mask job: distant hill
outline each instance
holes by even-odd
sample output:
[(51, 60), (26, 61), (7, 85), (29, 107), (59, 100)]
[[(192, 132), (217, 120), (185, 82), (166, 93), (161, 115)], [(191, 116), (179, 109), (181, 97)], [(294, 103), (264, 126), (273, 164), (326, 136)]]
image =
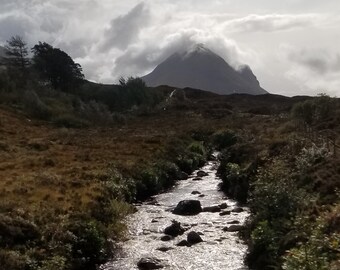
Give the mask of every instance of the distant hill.
[(245, 66), (239, 70), (236, 70), (227, 63), (224, 59), (202, 45), (198, 44), (188, 51), (182, 53), (178, 52), (172, 55), (159, 65), (149, 74), (142, 78), (148, 86), (170, 85), (174, 87), (183, 88), (188, 87), (210, 91), (221, 95), (240, 93), (245, 93), (255, 95), (265, 94), (268, 92), (262, 88), (249, 66)]

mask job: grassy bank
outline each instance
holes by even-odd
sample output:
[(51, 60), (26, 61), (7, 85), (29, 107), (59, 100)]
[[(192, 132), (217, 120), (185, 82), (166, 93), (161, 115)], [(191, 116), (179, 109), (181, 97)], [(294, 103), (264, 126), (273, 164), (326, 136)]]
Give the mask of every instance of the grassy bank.
[[(247, 230), (242, 233), (249, 244), (248, 264), (253, 269), (339, 269), (340, 263), (340, 224), (339, 205), (340, 201), (339, 192), (340, 184), (339, 179), (339, 160), (334, 143), (337, 141), (339, 112), (337, 100), (322, 96), (313, 100), (302, 102), (293, 107), (290, 115), (272, 116), (265, 118), (255, 128), (250, 121), (246, 123), (248, 130), (233, 127), (228, 136), (230, 143), (222, 152), (220, 157), (221, 163), (219, 171), (223, 181), (222, 188), (229, 196), (249, 205), (252, 215), (248, 222)], [(332, 137), (325, 137), (325, 124), (328, 132)], [(306, 110), (307, 114), (301, 113), (301, 108)], [(328, 101), (327, 107), (321, 107)], [(329, 108), (331, 112), (325, 112), (325, 109)], [(312, 120), (304, 118), (315, 117)]]

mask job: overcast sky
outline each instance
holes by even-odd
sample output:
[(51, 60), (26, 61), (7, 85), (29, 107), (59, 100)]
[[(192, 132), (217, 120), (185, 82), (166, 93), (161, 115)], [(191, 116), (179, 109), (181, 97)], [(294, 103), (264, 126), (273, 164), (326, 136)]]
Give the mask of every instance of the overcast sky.
[(288, 95), (314, 94), (323, 92), (340, 97), (340, 0), (287, 0), (283, 1), (265, 0), (149, 0), (141, 1), (123, 0), (0, 0), (0, 44), (4, 44), (12, 35), (22, 35), (31, 47), (39, 41), (44, 41), (67, 52), (77, 62), (81, 64), (87, 79), (104, 83), (115, 83), (120, 76), (142, 76), (153, 70), (155, 66), (177, 50), (181, 50), (195, 43), (203, 43), (235, 67), (246, 63), (250, 66), (263, 87), (270, 92)]

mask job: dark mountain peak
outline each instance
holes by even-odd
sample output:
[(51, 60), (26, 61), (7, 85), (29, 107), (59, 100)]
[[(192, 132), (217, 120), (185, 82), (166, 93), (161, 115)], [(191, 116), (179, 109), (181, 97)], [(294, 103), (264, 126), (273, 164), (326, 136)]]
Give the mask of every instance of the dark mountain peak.
[(243, 66), (237, 71), (227, 63), (223, 58), (204, 46), (204, 44), (196, 44), (184, 51), (175, 53), (168, 58), (156, 67), (153, 72), (143, 77), (143, 79), (148, 86), (167, 85), (180, 88), (188, 87), (205, 90), (220, 94), (246, 93), (253, 94), (263, 94), (268, 93), (260, 87), (259, 83), (251, 70), (249, 66)]
[(189, 48), (186, 52), (186, 54), (190, 55), (197, 54), (213, 54), (213, 52), (207, 48), (205, 47), (203, 43), (197, 43), (199, 44), (195, 44)]
[(238, 71), (243, 78), (250, 83), (256, 84), (260, 85), (259, 82), (251, 69), (248, 65), (242, 65), (238, 70)]

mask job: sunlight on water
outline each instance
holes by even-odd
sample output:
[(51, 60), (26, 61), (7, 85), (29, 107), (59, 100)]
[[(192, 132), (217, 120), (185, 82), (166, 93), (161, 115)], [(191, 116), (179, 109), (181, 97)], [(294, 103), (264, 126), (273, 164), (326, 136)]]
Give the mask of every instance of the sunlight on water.
[[(152, 203), (145, 203), (137, 207), (139, 211), (129, 217), (128, 224), (129, 228), (128, 241), (121, 244), (121, 250), (116, 259), (109, 262), (101, 267), (102, 270), (127, 270), (138, 269), (137, 262), (143, 257), (154, 257), (161, 260), (164, 267), (161, 269), (206, 270), (227, 270), (247, 269), (243, 261), (245, 255), (247, 251), (247, 246), (238, 237), (236, 232), (225, 232), (221, 229), (229, 225), (228, 222), (237, 221), (243, 224), (249, 215), (247, 209), (240, 213), (232, 213), (229, 215), (221, 216), (217, 213), (202, 212), (194, 216), (181, 216), (172, 214), (170, 210), (174, 208), (179, 201), (186, 199), (196, 199), (200, 200), (203, 207), (225, 203), (229, 206), (226, 210), (230, 210), (234, 208), (236, 204), (235, 202), (226, 198), (222, 192), (218, 191), (218, 183), (221, 181), (215, 176), (217, 166), (217, 162), (210, 162), (201, 169), (209, 174), (198, 181), (192, 181), (193, 177), (196, 176), (197, 171), (187, 180), (180, 181), (176, 187), (171, 191), (154, 197), (155, 201)], [(183, 225), (191, 228), (183, 234), (169, 241), (161, 241), (165, 227), (169, 226), (174, 219), (178, 221)], [(202, 233), (202, 239), (205, 241), (189, 247), (180, 247), (175, 245), (180, 241), (186, 238), (187, 233), (193, 230)], [(192, 191), (198, 191), (206, 196), (202, 197), (191, 194)], [(156, 249), (162, 247), (169, 247), (173, 249), (164, 252)]]

